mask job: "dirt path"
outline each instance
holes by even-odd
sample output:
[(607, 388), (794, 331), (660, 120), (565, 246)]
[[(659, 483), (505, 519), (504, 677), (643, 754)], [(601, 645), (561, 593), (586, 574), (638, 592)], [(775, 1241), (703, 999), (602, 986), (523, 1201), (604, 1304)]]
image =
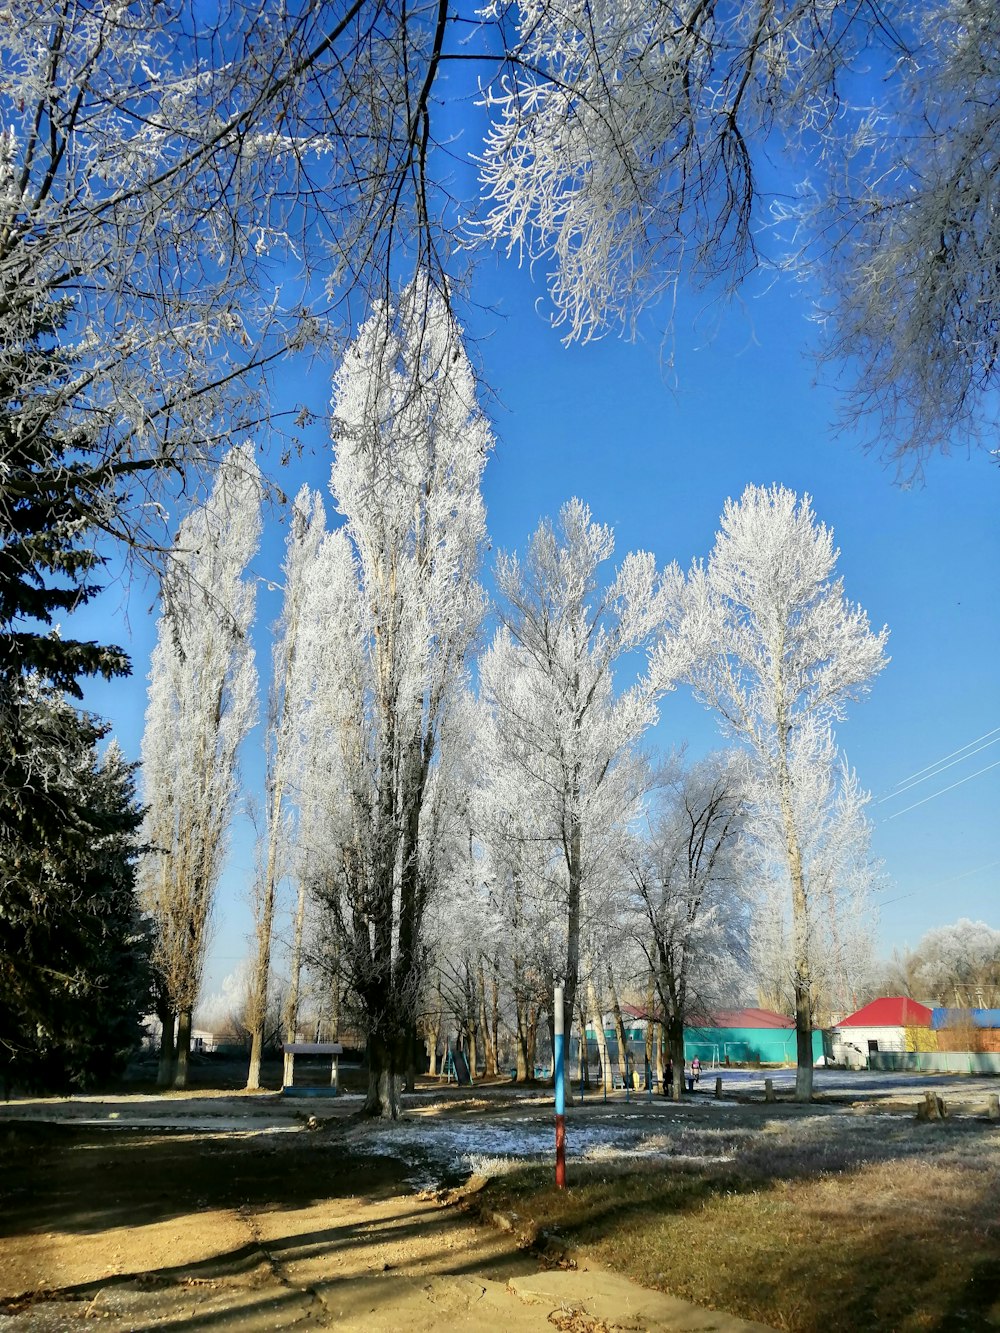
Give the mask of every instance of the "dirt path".
[(173, 1329), (264, 1330), (288, 1328), (387, 1331), (571, 1330), (641, 1329), (740, 1330), (751, 1326), (645, 1290), (611, 1274), (546, 1270), (514, 1237), (475, 1223), (467, 1213), (407, 1190), (404, 1166), (387, 1157), (346, 1157), (330, 1133), (260, 1135), (103, 1131), (80, 1125), (22, 1125), (5, 1125), (0, 1143), (0, 1333), (80, 1328), (80, 1320), (99, 1318), (107, 1330)]

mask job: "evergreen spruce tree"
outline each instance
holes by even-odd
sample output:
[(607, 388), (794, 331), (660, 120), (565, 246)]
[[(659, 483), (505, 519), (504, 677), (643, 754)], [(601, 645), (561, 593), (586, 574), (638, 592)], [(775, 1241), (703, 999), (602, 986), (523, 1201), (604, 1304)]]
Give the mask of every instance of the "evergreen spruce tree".
[(77, 711), (60, 692), (33, 674), (23, 679), (15, 706), (17, 732), (25, 757), (4, 775), (21, 779), (24, 798), (5, 810), (0, 845), (0, 1073), (6, 1085), (52, 1090), (85, 1086), (111, 1076), (139, 1040), (142, 1016), (149, 1010), (149, 931), (139, 912), (134, 890), (137, 832), (143, 814), (135, 799), (135, 765), (127, 764), (113, 743), (100, 758), (96, 746), (108, 728), (92, 716)]
[(67, 304), (49, 303), (38, 305), (0, 288), (4, 319), (0, 323), (0, 700), (9, 708), (25, 673), (32, 671), (74, 697), (80, 698), (79, 676), (99, 674), (109, 677), (128, 673), (129, 660), (121, 648), (62, 637), (53, 621), (60, 611), (68, 613), (89, 601), (99, 589), (89, 576), (102, 563), (91, 542), (110, 499), (107, 469), (93, 465), (88, 428), (70, 419), (72, 356), (58, 345), (58, 334), (67, 317)]
[(42, 1087), (78, 1085), (110, 1073), (120, 1053), (133, 1046), (147, 987), (145, 934), (134, 896), (135, 832), (142, 816), (135, 803), (133, 772), (113, 746), (101, 762), (95, 747), (108, 728), (72, 707), (65, 697), (81, 698), (80, 677), (99, 674), (109, 677), (128, 673), (129, 660), (121, 648), (62, 636), (56, 618), (87, 603), (99, 589), (91, 576), (102, 562), (93, 545), (113, 479), (96, 467), (88, 428), (74, 420), (71, 403), (72, 357), (58, 345), (67, 305), (37, 302), (5, 286), (0, 291), (3, 318), (0, 330), (0, 1074), (6, 1082)]

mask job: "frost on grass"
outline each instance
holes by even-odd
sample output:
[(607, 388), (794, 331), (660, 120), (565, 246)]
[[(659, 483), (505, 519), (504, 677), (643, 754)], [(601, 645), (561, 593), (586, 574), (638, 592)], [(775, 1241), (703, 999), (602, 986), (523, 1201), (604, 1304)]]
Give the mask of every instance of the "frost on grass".
[[(569, 1161), (607, 1166), (647, 1163), (652, 1169), (676, 1168), (711, 1173), (721, 1168), (755, 1181), (833, 1178), (852, 1171), (903, 1172), (949, 1169), (995, 1179), (1000, 1190), (1000, 1132), (976, 1121), (952, 1121), (943, 1126), (917, 1125), (911, 1117), (824, 1114), (789, 1120), (769, 1120), (751, 1127), (666, 1123), (632, 1115), (568, 1124), (567, 1147)], [(528, 1118), (501, 1117), (473, 1122), (421, 1120), (359, 1127), (350, 1134), (349, 1147), (355, 1152), (394, 1156), (412, 1167), (411, 1179), (422, 1186), (448, 1184), (471, 1175), (492, 1176), (506, 1174), (525, 1163), (553, 1161), (555, 1128), (547, 1116)]]
[[(504, 1174), (526, 1162), (551, 1160), (554, 1155), (554, 1127), (551, 1118), (497, 1119), (487, 1122), (419, 1122), (359, 1127), (351, 1137), (351, 1149), (364, 1153), (392, 1155), (419, 1169), (421, 1184), (426, 1185), (432, 1177), (439, 1182), (459, 1176)], [(629, 1116), (627, 1124), (620, 1120), (598, 1120), (589, 1124), (571, 1123), (567, 1134), (567, 1152), (571, 1160), (605, 1163), (643, 1159), (674, 1159), (727, 1162), (754, 1136), (747, 1130), (700, 1129), (685, 1126), (674, 1132), (663, 1132), (661, 1123)]]

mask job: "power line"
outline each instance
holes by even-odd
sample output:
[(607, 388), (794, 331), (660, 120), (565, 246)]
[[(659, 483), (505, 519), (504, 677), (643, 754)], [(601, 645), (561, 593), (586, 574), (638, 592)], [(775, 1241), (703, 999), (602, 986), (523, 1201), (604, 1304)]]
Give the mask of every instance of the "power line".
[(900, 780), (888, 794), (879, 798), (880, 803), (902, 793), (897, 789), (904, 788), (916, 780), (921, 779), (921, 775), (926, 774), (958, 756), (990, 737), (997, 736), (1000, 740), (1000, 726), (998, 726), (940, 759), (914, 772)]
[(1000, 765), (1000, 759), (974, 773), (967, 776), (899, 811), (888, 817), (886, 822), (910, 811), (927, 802)]
[(943, 759), (935, 765), (929, 766), (934, 772), (919, 771), (925, 776), (915, 776), (910, 779), (905, 779), (897, 785), (896, 789), (887, 795), (880, 798), (878, 804), (902, 794), (912, 787), (939, 775), (956, 764), (964, 761), (984, 749), (1000, 741), (1000, 735), (995, 735), (993, 739), (983, 740), (982, 744), (969, 742), (977, 748), (962, 747), (969, 753), (953, 752), (960, 755), (946, 763)]
[(926, 887), (923, 891), (927, 892), (936, 891), (973, 875), (1000, 865), (1000, 859), (996, 859), (988, 863), (972, 868)]

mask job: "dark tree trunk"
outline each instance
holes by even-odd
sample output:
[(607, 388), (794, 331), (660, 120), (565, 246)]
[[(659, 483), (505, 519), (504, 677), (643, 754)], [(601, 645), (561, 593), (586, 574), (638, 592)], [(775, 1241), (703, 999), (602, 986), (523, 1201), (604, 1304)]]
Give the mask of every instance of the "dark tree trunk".
[(683, 1018), (678, 1014), (673, 1014), (666, 1020), (665, 1031), (669, 1059), (672, 1064), (672, 1085), (669, 1095), (676, 1101), (680, 1101), (683, 1095), (684, 1057)]
[(369, 1068), (369, 1084), (363, 1114), (372, 1118), (398, 1119), (400, 1114), (400, 1097), (406, 1061), (405, 1039), (387, 1040), (378, 1035), (371, 1035), (368, 1041), (367, 1052)]
[(189, 1067), (189, 1061), (192, 1026), (192, 1008), (186, 1008), (179, 1011), (178, 1024), (175, 1069), (173, 1083), (173, 1088), (182, 1089), (188, 1087)]
[(157, 1086), (162, 1087), (170, 1087), (173, 1083), (175, 1072), (176, 1057), (175, 1034), (176, 1016), (174, 1011), (164, 1006), (158, 1010), (162, 1030), (161, 1032)]
[(629, 1079), (628, 1062), (628, 1043), (612, 968), (608, 963), (607, 972), (612, 1003), (613, 1022), (618, 1046), (618, 1062), (624, 1088), (628, 1086)]

